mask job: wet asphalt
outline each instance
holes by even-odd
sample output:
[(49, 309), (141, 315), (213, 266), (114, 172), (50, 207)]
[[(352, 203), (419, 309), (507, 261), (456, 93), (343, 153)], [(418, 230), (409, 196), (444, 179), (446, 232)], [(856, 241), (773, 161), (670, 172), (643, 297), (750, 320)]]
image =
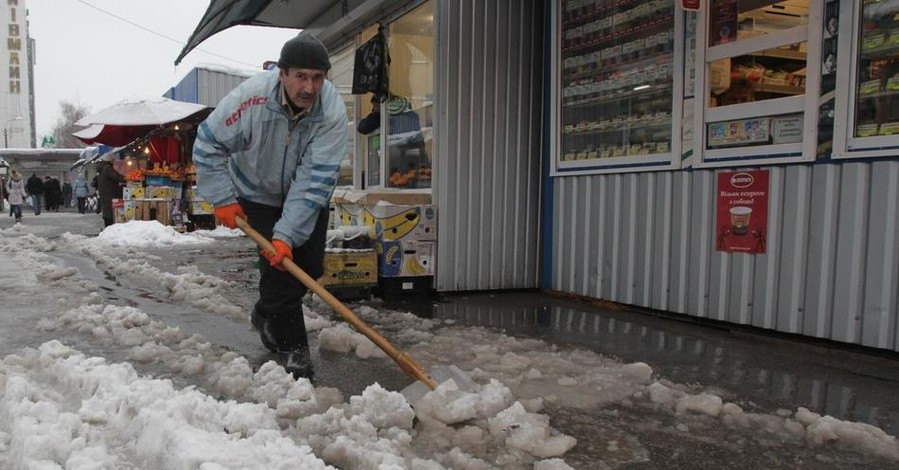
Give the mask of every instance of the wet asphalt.
[[(408, 311), (427, 317), (498, 329), (509, 335), (540, 339), (565, 347), (580, 347), (627, 362), (646, 362), (657, 375), (673, 382), (705, 387), (750, 411), (769, 414), (779, 409), (795, 410), (800, 406), (841, 419), (872, 424), (895, 436), (899, 430), (899, 354), (776, 334), (767, 331), (717, 323), (706, 323), (658, 312), (568, 298), (535, 291), (472, 293), (361, 301), (376, 307)], [(701, 422), (692, 423), (692, 433), (676, 433), (675, 418), (655, 410), (621, 405), (587, 412), (557, 407), (547, 409), (555, 427), (578, 438), (579, 444), (564, 457), (575, 468), (673, 469), (678, 468), (899, 468), (897, 464), (847, 450), (814, 448), (775, 441), (729, 429), (704, 429)], [(212, 343), (226, 346), (260, 364), (271, 359), (246, 321), (219, 317), (168, 302), (159, 292), (114, 278), (77, 254), (54, 253), (59, 263), (78, 267), (83, 275), (98, 283), (108, 301), (142, 308), (167, 324), (204, 335)], [(172, 273), (180, 266), (193, 266), (234, 283), (228, 299), (250, 311), (257, 291), (256, 250), (248, 239), (228, 239), (211, 246), (145, 250), (159, 256), (158, 267)], [(410, 382), (390, 361), (366, 362), (363, 368), (354, 356), (319, 352), (314, 339), (312, 346), (317, 385), (338, 387), (347, 395), (358, 393), (374, 381), (397, 391)], [(100, 232), (102, 222), (97, 214), (29, 217), (25, 216), (31, 232), (51, 239), (66, 231), (91, 236)], [(23, 332), (29, 343), (55, 338), (52, 332)], [(73, 337), (67, 342), (89, 353), (95, 348), (86, 339)], [(8, 228), (12, 221), (0, 216), (0, 229)], [(5, 344), (0, 353), (7, 355), (17, 344)], [(116, 360), (116, 352), (95, 351)]]

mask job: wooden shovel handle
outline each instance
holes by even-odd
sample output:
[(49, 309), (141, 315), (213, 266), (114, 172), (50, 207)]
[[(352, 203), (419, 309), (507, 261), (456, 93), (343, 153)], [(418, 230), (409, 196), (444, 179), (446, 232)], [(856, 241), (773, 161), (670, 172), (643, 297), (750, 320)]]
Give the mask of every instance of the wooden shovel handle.
[[(432, 390), (436, 388), (436, 383), (424, 369), (412, 358), (396, 348), (387, 340), (358, 317), (347, 307), (297, 265), (290, 258), (285, 258), (281, 264), (284, 269), (292, 274), (304, 285), (325, 301), (331, 307), (347, 322), (373, 342), (398, 364), (401, 369), (414, 378), (422, 382)], [(254, 229), (241, 217), (235, 217), (236, 225), (261, 248), (271, 253), (275, 253), (275, 249), (272, 243)]]

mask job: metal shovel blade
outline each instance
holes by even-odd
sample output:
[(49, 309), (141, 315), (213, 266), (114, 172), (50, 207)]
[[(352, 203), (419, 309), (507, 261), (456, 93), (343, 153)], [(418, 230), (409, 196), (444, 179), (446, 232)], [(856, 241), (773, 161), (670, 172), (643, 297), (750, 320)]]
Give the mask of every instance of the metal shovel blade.
[[(429, 374), (436, 383), (440, 384), (448, 380), (454, 381), (459, 390), (463, 391), (472, 392), (478, 388), (478, 385), (464, 372), (455, 365), (445, 366), (438, 365), (429, 370)], [(422, 381), (416, 381), (399, 392), (405, 397), (408, 402), (414, 406), (430, 389)]]

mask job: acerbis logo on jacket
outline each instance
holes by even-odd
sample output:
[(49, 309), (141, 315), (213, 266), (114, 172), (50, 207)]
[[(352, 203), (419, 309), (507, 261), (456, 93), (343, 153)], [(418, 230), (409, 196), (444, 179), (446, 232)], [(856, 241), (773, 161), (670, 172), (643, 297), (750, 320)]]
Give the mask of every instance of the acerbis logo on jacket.
[(267, 102), (267, 98), (263, 96), (253, 96), (242, 102), (234, 112), (226, 118), (225, 123), (226, 127), (230, 127), (240, 119), (243, 111), (247, 110), (251, 106), (263, 105)]

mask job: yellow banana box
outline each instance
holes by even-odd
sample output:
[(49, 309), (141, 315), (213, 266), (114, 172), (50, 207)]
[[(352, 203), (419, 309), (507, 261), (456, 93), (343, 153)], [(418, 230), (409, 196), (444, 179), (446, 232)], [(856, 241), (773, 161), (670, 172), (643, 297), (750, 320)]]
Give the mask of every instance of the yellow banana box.
[(124, 223), (135, 219), (135, 214), (136, 204), (134, 200), (114, 199), (113, 200), (114, 223)]
[(335, 203), (336, 215), (336, 226), (358, 226), (363, 225), (363, 217), (364, 209), (362, 205), (351, 203)]
[(123, 188), (123, 197), (122, 199), (127, 201), (137, 199), (145, 198), (145, 188), (141, 186), (139, 187), (127, 187)]
[(114, 223), (122, 223), (126, 222), (124, 215), (124, 199), (113, 199), (111, 204), (113, 212), (113, 217)]
[(401, 240), (433, 241), (437, 239), (436, 224), (436, 208), (431, 204), (410, 206), (402, 205), (379, 204), (371, 206), (366, 206), (364, 214), (364, 225), (371, 227), (375, 237), (379, 239), (394, 241)]
[(171, 214), (173, 205), (176, 201), (165, 199), (142, 199), (133, 201), (135, 205), (134, 216), (134, 220), (155, 220), (164, 225), (171, 225)]
[(324, 260), (324, 272), (321, 283), (325, 286), (373, 286), (377, 284), (377, 255), (374, 250), (341, 250), (337, 251), (331, 250), (326, 250)]
[(203, 197), (199, 193), (195, 185), (187, 188), (187, 199), (192, 202), (197, 201), (204, 201)]
[(123, 208), (123, 218), (125, 222), (132, 220), (135, 220), (136, 203), (132, 200), (125, 200)]
[(434, 262), (436, 251), (436, 242), (432, 241), (404, 240), (387, 240), (379, 239), (375, 244), (378, 255), (378, 275), (382, 277), (399, 277), (432, 276), (434, 272)]
[(212, 204), (202, 200), (194, 200), (190, 202), (190, 214), (195, 215), (208, 215), (213, 213), (214, 209)]
[(164, 199), (181, 199), (181, 195), (182, 191), (180, 187), (170, 186), (147, 186), (145, 189), (145, 198)]

